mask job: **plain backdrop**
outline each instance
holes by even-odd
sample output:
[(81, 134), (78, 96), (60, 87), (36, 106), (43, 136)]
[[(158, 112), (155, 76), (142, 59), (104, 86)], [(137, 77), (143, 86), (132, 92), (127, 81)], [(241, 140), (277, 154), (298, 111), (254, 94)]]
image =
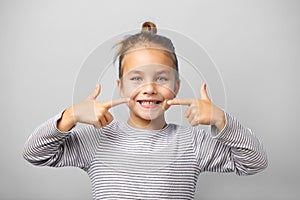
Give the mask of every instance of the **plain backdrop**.
[[(98, 1), (30, 1), (0, 0), (0, 62), (1, 70), (0, 79), (1, 101), (0, 178), (0, 199), (59, 200), (71, 200), (92, 199), (89, 177), (81, 170), (74, 168), (61, 168), (35, 167), (23, 159), (22, 154), (24, 143), (36, 127), (68, 106), (72, 103), (74, 84), (81, 67), (86, 59), (95, 48), (112, 37), (128, 30), (139, 29), (142, 23), (147, 20), (154, 21), (158, 26), (177, 31), (203, 46), (218, 68), (226, 90), (226, 111), (237, 117), (242, 124), (251, 128), (262, 141), (268, 153), (269, 166), (266, 170), (253, 176), (241, 177), (231, 174), (204, 173), (199, 176), (195, 198), (204, 200), (277, 199), (295, 200), (299, 198), (300, 179), (299, 166), (300, 162), (299, 131), (300, 94), (299, 90), (300, 42), (300, 2), (295, 0), (275, 0), (271, 1), (250, 0), (246, 1), (238, 0), (181, 1), (161, 0), (144, 1), (136, 0), (118, 1), (114, 0)], [(199, 87), (203, 83), (199, 81)]]

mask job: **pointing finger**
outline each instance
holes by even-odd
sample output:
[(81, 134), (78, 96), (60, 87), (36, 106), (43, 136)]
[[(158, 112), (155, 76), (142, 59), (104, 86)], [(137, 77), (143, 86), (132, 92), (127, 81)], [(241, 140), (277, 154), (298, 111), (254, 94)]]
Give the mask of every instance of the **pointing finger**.
[(108, 109), (113, 107), (124, 103), (128, 103), (129, 102), (129, 98), (123, 98), (115, 100), (112, 101), (104, 102), (104, 107), (106, 107)]
[(174, 99), (172, 100), (168, 100), (167, 103), (169, 105), (188, 105), (188, 106), (192, 104), (193, 100), (194, 99)]

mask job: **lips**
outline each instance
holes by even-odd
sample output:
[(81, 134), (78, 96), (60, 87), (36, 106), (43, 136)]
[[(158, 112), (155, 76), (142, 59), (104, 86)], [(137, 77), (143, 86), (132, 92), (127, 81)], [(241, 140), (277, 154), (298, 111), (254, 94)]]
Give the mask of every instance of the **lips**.
[(138, 103), (147, 105), (148, 104), (158, 104), (162, 102), (163, 101), (155, 100), (137, 100)]
[(149, 108), (147, 109), (151, 108), (154, 108), (158, 106), (158, 105), (162, 103), (163, 102), (159, 100), (149, 99), (146, 99), (142, 100), (137, 100), (138, 103), (144, 108)]

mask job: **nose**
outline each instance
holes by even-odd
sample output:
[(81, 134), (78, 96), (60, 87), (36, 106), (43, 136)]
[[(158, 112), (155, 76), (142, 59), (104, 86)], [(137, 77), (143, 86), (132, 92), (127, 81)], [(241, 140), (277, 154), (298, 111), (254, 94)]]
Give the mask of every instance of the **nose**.
[(144, 86), (142, 92), (144, 94), (156, 94), (157, 93), (155, 83), (149, 83), (145, 85)]

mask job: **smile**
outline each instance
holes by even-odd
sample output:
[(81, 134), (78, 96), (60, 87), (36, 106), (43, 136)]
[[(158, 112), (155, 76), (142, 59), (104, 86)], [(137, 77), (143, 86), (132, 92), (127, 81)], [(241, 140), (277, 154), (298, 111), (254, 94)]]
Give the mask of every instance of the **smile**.
[(138, 103), (144, 108), (149, 108), (147, 109), (152, 108), (154, 108), (158, 106), (158, 105), (162, 103), (162, 101), (158, 100), (137, 100)]

